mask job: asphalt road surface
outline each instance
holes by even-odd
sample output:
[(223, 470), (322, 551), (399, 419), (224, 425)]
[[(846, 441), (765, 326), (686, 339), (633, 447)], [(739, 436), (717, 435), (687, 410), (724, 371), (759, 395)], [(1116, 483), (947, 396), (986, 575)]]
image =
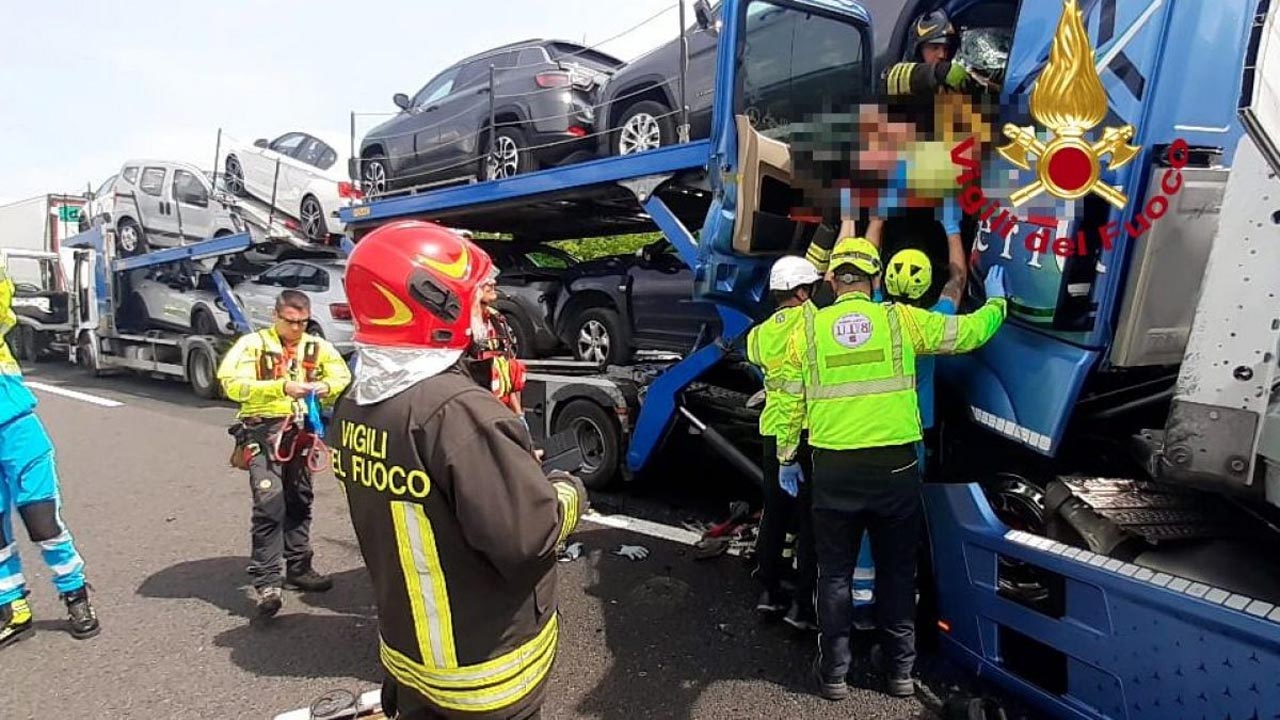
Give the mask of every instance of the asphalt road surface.
[[(379, 684), (374, 603), (339, 489), (328, 472), (317, 479), (313, 532), (317, 569), (333, 575), (337, 586), (330, 593), (304, 596), (288, 592), (282, 613), (266, 624), (255, 620), (247, 585), (249, 494), (246, 475), (227, 466), (232, 405), (198, 400), (181, 384), (136, 378), (91, 378), (72, 368), (42, 363), (28, 372), (40, 401), (38, 412), (54, 438), (64, 495), (63, 515), (84, 557), (103, 631), (96, 639), (76, 642), (64, 629), (64, 612), (35, 549), (18, 533), (38, 628), (34, 637), (0, 652), (0, 714), (8, 720), (43, 717), (148, 718), (263, 718), (304, 706), (329, 689), (370, 690)], [(751, 610), (757, 590), (742, 559), (730, 556), (698, 561), (687, 544), (585, 521), (575, 537), (586, 549), (581, 559), (559, 565), (562, 638), (544, 717), (550, 719), (721, 718), (932, 718), (919, 702), (880, 695), (865, 659), (858, 659), (853, 695), (843, 703), (827, 703), (808, 692), (807, 673), (817, 639), (758, 619)], [(597, 506), (670, 522), (673, 505), (614, 494), (597, 498)], [(925, 662), (924, 673), (934, 687), (950, 684), (940, 663)], [(650, 556), (634, 561), (613, 554), (623, 544), (645, 546)], [(39, 388), (43, 386), (89, 394), (78, 398)]]

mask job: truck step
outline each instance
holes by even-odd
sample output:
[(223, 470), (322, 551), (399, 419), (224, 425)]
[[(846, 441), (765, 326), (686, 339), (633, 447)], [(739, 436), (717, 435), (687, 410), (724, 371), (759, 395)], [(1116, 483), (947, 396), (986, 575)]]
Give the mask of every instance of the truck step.
[(1070, 489), (1073, 496), (1082, 501), (1102, 517), (1154, 545), (1175, 540), (1242, 538), (1254, 535), (1257, 529), (1250, 523), (1242, 522), (1239, 514), (1215, 495), (1181, 487), (1172, 487), (1162, 484), (1125, 479), (1066, 476), (1058, 479)]

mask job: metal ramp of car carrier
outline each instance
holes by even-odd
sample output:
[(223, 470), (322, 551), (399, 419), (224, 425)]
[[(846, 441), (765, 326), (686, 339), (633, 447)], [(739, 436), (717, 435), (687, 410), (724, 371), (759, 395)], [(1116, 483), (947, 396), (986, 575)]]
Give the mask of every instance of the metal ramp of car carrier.
[[(355, 242), (377, 226), (396, 220), (420, 219), (433, 221), (456, 229), (509, 234), (519, 240), (548, 241), (643, 232), (661, 231), (688, 266), (698, 272), (698, 247), (690, 228), (702, 228), (712, 196), (706, 181), (708, 163), (713, 156), (713, 141), (699, 140), (626, 156), (617, 156), (495, 180), (379, 200), (340, 210), (339, 216), (347, 224), (349, 239)], [(644, 467), (678, 414), (678, 394), (724, 357), (730, 345), (750, 327), (751, 319), (738, 310), (716, 302), (723, 333), (674, 364), (649, 385), (629, 443), (627, 461), (632, 472)]]

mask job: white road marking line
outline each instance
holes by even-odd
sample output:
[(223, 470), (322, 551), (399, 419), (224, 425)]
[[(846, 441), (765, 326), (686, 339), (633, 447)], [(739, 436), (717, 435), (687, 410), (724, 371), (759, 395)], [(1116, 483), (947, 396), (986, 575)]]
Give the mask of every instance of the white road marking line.
[[(626, 530), (647, 536), (679, 543), (690, 546), (697, 546), (702, 539), (700, 534), (686, 529), (624, 515), (602, 515), (590, 509), (582, 515), (582, 519), (599, 525)], [(729, 548), (725, 554), (737, 556), (741, 553), (735, 548)]]
[(689, 530), (659, 523), (623, 515), (603, 515), (589, 510), (581, 518), (597, 524), (615, 528), (628, 530), (640, 534), (692, 546), (697, 544), (702, 536)]
[(28, 381), (24, 383), (31, 388), (106, 407), (119, 407), (124, 405), (124, 403), (109, 399), (77, 391), (49, 385), (38, 382)]

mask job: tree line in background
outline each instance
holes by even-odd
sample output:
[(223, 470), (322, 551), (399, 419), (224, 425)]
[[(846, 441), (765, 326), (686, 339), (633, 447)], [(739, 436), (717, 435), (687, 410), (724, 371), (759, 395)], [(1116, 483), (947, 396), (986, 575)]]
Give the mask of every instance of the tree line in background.
[[(614, 236), (555, 241), (548, 244), (567, 252), (579, 260), (584, 261), (607, 256), (632, 254), (644, 246), (662, 238), (661, 232), (640, 233)], [(475, 233), (476, 239), (485, 239), (504, 240), (511, 239), (508, 235), (489, 233)]]

